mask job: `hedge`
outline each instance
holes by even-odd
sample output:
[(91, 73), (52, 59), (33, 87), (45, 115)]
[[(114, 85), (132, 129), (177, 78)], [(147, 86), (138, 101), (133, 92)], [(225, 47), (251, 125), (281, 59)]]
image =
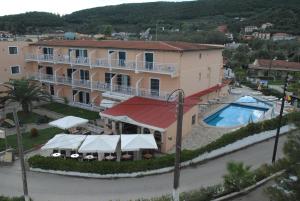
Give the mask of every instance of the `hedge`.
[(0, 196), (0, 201), (25, 201), (24, 197), (10, 197), (12, 198), (8, 197)]
[[(37, 155), (32, 157), (28, 159), (29, 165), (33, 168), (39, 168), (49, 170), (54, 170), (71, 171), (87, 173), (109, 174), (122, 173), (129, 173), (150, 170), (158, 169), (166, 167), (174, 166), (174, 154), (168, 154), (161, 157), (154, 158), (150, 160), (126, 161), (119, 163), (116, 162), (102, 161), (85, 162), (69, 159), (55, 158), (49, 157), (45, 157)], [(227, 134), (223, 136), (211, 143), (205, 146), (195, 150), (183, 150), (181, 156), (181, 162), (185, 161), (190, 160), (206, 152), (210, 152), (216, 149), (223, 147), (236, 141), (260, 132), (276, 129), (278, 124), (278, 117), (273, 119), (261, 122), (255, 123), (251, 123), (246, 126)], [(289, 122), (300, 122), (300, 113), (291, 113), (283, 117), (282, 121), (282, 125), (285, 125)]]

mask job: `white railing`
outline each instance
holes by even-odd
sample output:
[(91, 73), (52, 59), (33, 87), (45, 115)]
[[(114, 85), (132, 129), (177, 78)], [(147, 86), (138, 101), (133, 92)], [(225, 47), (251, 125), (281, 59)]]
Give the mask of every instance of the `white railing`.
[(110, 68), (130, 70), (145, 72), (161, 73), (165, 74), (176, 75), (178, 71), (178, 65), (174, 63), (164, 63), (154, 62), (136, 61), (128, 60), (100, 58), (93, 61), (88, 57), (76, 57), (78, 58), (67, 56), (69, 55), (58, 56), (42, 54), (38, 55), (32, 54), (28, 54), (24, 57), (26, 61), (49, 62), (56, 63), (73, 65), (77, 65), (88, 66), (92, 68), (100, 68), (98, 67), (106, 68)]
[(173, 74), (177, 73), (177, 64), (167, 63), (150, 62), (138, 61), (137, 60), (136, 67), (138, 71), (149, 72), (158, 72), (162, 73)]
[(116, 93), (121, 95), (132, 96), (137, 96), (155, 99), (164, 100), (168, 99), (170, 93), (166, 92), (146, 89), (140, 88), (135, 88), (128, 86), (116, 85), (112, 85), (104, 82), (76, 79), (72, 79), (68, 77), (62, 76), (57, 76), (40, 73), (36, 72), (37, 73), (32, 73), (26, 76), (29, 78), (37, 80), (44, 82), (48, 82), (53, 83), (66, 85), (76, 87), (86, 88), (92, 90), (100, 91), (105, 92), (111, 92)]

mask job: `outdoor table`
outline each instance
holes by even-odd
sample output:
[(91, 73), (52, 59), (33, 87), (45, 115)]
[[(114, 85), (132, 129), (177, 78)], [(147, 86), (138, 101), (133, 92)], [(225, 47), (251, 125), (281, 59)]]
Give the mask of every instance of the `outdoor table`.
[(145, 154), (142, 156), (146, 159), (151, 159), (153, 156), (150, 154)]
[(74, 159), (79, 158), (79, 154), (72, 154), (70, 157)]
[(54, 153), (50, 156), (55, 157), (60, 157), (61, 155), (61, 153)]
[(113, 160), (117, 157), (110, 155), (108, 156), (106, 156), (105, 159), (108, 160)]
[(128, 154), (124, 154), (123, 156), (122, 154), (122, 159), (128, 160), (132, 158), (132, 155)]
[(84, 157), (84, 159), (91, 160), (95, 158), (93, 155), (88, 155)]

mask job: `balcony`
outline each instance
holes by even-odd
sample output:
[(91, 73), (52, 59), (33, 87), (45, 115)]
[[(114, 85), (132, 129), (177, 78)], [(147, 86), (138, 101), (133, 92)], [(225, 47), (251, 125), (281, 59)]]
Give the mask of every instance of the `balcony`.
[(26, 76), (29, 78), (43, 82), (54, 84), (60, 84), (69, 86), (74, 87), (85, 88), (90, 90), (94, 90), (104, 92), (105, 95), (113, 97), (120, 97), (120, 99), (127, 99), (131, 97), (136, 96), (161, 100), (167, 100), (170, 94), (171, 93), (160, 91), (155, 91), (148, 89), (128, 87), (128, 86), (113, 85), (99, 81), (82, 80), (78, 79), (72, 79), (67, 77), (61, 76), (50, 75), (36, 72), (37, 73), (32, 73)]
[(93, 60), (88, 57), (79, 57), (77, 58), (66, 55), (60, 56), (40, 54), (40, 55), (31, 54), (27, 54), (24, 59), (28, 62), (44, 62), (56, 64), (66, 64), (74, 66), (77, 65), (83, 66), (87, 66), (91, 68), (104, 68), (124, 70), (129, 70), (137, 72), (146, 72), (162, 74), (170, 75), (173, 77), (178, 75), (178, 65), (174, 63), (167, 63), (151, 62), (127, 60), (114, 59), (100, 58)]

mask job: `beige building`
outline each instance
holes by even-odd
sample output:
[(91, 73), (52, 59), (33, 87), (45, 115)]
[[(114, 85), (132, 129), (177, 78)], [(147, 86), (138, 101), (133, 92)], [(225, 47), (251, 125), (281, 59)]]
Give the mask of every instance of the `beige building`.
[(27, 70), (26, 67), (26, 63), (24, 59), (25, 57), (25, 52), (27, 51), (29, 43), (28, 42), (20, 41), (0, 41), (0, 72), (0, 83), (3, 83), (9, 81), (9, 79), (18, 79), (22, 77)]
[(137, 41), (101, 41), (79, 40), (68, 41), (59, 40), (55, 41), (43, 41), (31, 44), (25, 56), (27, 76), (42, 82), (57, 101), (68, 100), (69, 104), (87, 109), (101, 111), (101, 116), (113, 133), (154, 133), (161, 152), (166, 152), (174, 146), (176, 125), (176, 110), (174, 102), (166, 103), (172, 91), (179, 88), (184, 90), (186, 99), (183, 134), (186, 135), (190, 132), (192, 125), (198, 121), (198, 103), (207, 101), (211, 99), (226, 95), (227, 91), (221, 83), (223, 76), (223, 59), (222, 54), (223, 46), (198, 44), (179, 42)]

